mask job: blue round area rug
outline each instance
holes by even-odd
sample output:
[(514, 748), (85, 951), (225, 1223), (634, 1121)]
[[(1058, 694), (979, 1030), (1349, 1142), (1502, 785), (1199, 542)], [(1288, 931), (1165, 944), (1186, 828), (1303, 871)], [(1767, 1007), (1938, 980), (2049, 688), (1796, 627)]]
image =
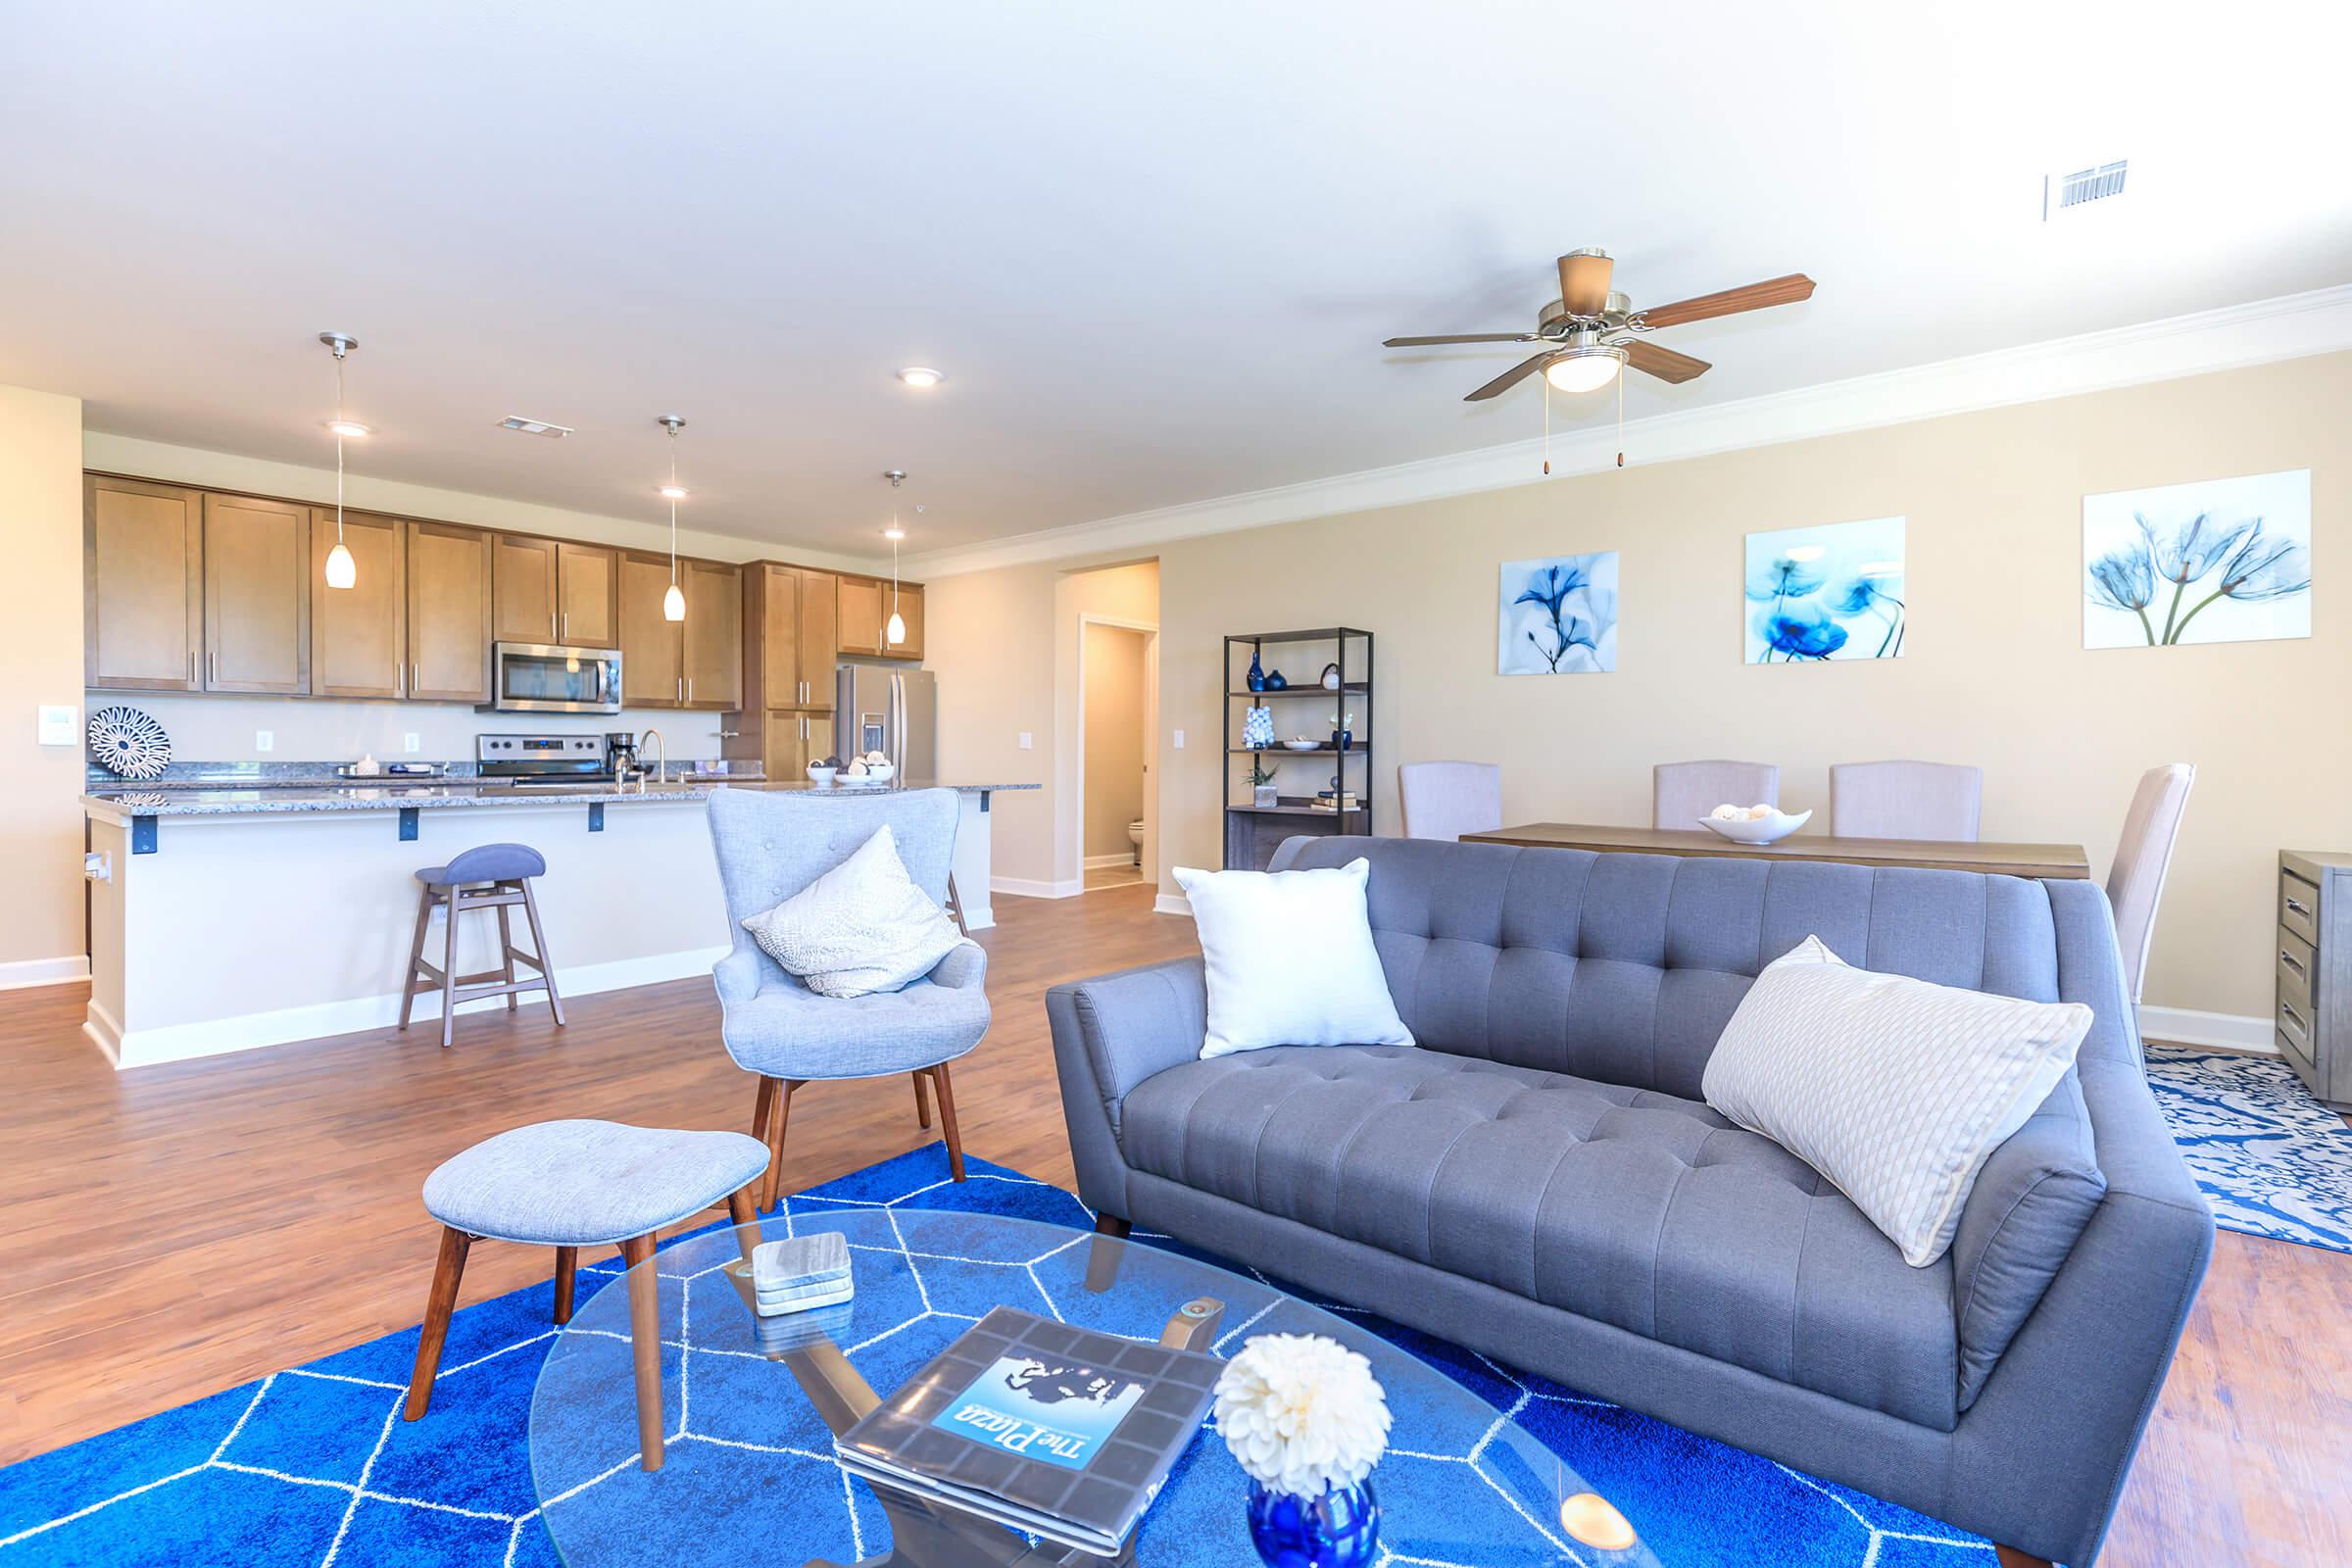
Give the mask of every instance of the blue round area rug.
[[(466, 1307), (454, 1316), (430, 1413), (415, 1424), (399, 1419), (417, 1331), (400, 1332), (0, 1470), (0, 1566), (236, 1564), (243, 1568), (472, 1565), (550, 1568), (559, 1561), (534, 1485), (527, 1438), (533, 1392), (553, 1342), (551, 1283)], [(1365, 1313), (1316, 1301), (1443, 1370), (1561, 1456), (1628, 1517), (1653, 1560), (1669, 1568), (1991, 1568), (1988, 1544), (1944, 1524), (1531, 1376)], [(853, 1563), (886, 1550), (889, 1529), (871, 1495), (816, 1442), (784, 1446), (747, 1506), (760, 1534), (664, 1532), (638, 1512), (666, 1565)], [(1087, 1229), (1093, 1218), (1070, 1193), (973, 1158), (966, 1184), (949, 1183), (944, 1150), (935, 1144), (788, 1200), (796, 1226), (812, 1229), (867, 1209), (971, 1209)], [(1398, 1453), (1373, 1477), (1387, 1511), (1436, 1519), (1455, 1486), (1494, 1501), (1475, 1440), (1456, 1453), (1414, 1453), (1395, 1438)], [(986, 1305), (921, 1298), (899, 1332), (864, 1327), (850, 1359), (883, 1393)], [(1243, 1568), (1222, 1529), (1147, 1512), (1136, 1546), (1142, 1568)], [(544, 1506), (596, 1509), (626, 1493), (639, 1472), (632, 1453), (564, 1481)], [(1430, 1551), (1437, 1540), (1390, 1535), (1378, 1562), (1404, 1568), (1489, 1568)], [(701, 1428), (686, 1409), (675, 1414), (672, 1461), (749, 1439)], [(1553, 1521), (1529, 1520), (1559, 1547), (1528, 1560), (1595, 1564), (1650, 1559), (1573, 1546)], [(1200, 1437), (1180, 1464), (1229, 1464), (1212, 1432)], [(582, 1304), (619, 1269), (611, 1259), (582, 1268)], [(887, 1246), (880, 1227), (858, 1225), (862, 1245)]]

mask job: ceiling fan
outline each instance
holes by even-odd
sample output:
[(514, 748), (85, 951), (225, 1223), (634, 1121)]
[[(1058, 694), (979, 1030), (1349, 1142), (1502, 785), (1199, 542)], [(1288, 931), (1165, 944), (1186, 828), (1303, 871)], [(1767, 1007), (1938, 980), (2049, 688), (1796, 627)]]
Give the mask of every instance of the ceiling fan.
[(1542, 343), (1542, 350), (1466, 396), (1465, 401), (1490, 400), (1539, 370), (1560, 391), (1581, 392), (1602, 388), (1626, 366), (1674, 384), (1690, 380), (1710, 368), (1709, 363), (1649, 342), (1642, 335), (1652, 330), (1809, 299), (1817, 285), (1808, 275), (1796, 273), (1660, 306), (1635, 310), (1628, 296), (1611, 290), (1613, 262), (1603, 250), (1579, 249), (1557, 259), (1561, 297), (1543, 308), (1536, 331), (1394, 337), (1383, 342), (1387, 348), (1490, 343)]

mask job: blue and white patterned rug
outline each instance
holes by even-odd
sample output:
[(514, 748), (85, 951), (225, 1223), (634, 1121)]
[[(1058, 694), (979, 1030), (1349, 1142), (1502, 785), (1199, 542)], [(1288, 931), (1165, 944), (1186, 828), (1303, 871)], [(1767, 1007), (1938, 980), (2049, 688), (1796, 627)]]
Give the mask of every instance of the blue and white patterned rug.
[(2171, 1130), (2222, 1228), (2336, 1251), (2352, 1251), (2352, 1127), (2314, 1097), (2283, 1058), (2151, 1044), (2146, 1050), (2148, 1077)]
[[(552, 1343), (550, 1284), (463, 1308), (454, 1318), (432, 1414), (414, 1425), (398, 1418), (417, 1331), (409, 1329), (0, 1470), (0, 1568), (237, 1564), (239, 1568), (549, 1568), (558, 1561), (534, 1494), (525, 1438), (533, 1385)], [(1631, 1517), (1661, 1563), (1677, 1568), (1992, 1568), (1990, 1548), (1946, 1525), (1523, 1373), (1358, 1311), (1348, 1317), (1443, 1369), (1564, 1456)], [(973, 1209), (1087, 1227), (1092, 1217), (1069, 1193), (975, 1158), (966, 1185), (947, 1183), (944, 1152), (935, 1144), (790, 1199), (796, 1220), (853, 1206)], [(714, 1532), (693, 1544), (712, 1564), (761, 1563), (796, 1568), (813, 1554), (848, 1563), (877, 1549), (876, 1513), (820, 1454), (802, 1457), (809, 1473), (775, 1493), (774, 1525), (755, 1544)], [(1146, 1516), (1143, 1560), (1156, 1568), (1241, 1568), (1219, 1544), (1152, 1531)], [(609, 1279), (613, 1261), (581, 1270)]]

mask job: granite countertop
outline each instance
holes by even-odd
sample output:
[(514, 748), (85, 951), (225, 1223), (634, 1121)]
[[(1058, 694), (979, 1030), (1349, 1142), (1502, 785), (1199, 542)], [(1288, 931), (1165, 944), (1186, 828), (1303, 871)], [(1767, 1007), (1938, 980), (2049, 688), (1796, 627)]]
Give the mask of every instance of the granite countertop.
[(557, 805), (698, 802), (718, 786), (850, 798), (942, 786), (968, 795), (1039, 789), (1039, 783), (935, 783), (920, 780), (860, 787), (716, 776), (687, 782), (517, 787), (462, 780), (307, 786), (277, 785), (226, 788), (180, 785), (159, 789), (130, 784), (83, 794), (84, 808), (136, 816), (297, 814), (417, 808), (501, 808)]

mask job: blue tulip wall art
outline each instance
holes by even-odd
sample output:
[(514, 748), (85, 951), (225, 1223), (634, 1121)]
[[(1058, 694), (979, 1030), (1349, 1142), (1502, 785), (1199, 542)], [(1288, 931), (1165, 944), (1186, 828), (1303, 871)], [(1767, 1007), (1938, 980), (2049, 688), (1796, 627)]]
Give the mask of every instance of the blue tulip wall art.
[(1504, 563), (1499, 573), (1497, 669), (1500, 674), (1612, 672), (1616, 662), (1618, 562), (1616, 551)]
[(1743, 603), (1746, 663), (1795, 663), (1901, 657), (1907, 630), (1907, 588), (1905, 582), (1905, 518), (1893, 517), (1747, 534)]
[(2084, 599), (2084, 648), (2140, 647), (2307, 637), (2311, 634), (2310, 470), (2304, 469), (2085, 497), (2083, 503)]

